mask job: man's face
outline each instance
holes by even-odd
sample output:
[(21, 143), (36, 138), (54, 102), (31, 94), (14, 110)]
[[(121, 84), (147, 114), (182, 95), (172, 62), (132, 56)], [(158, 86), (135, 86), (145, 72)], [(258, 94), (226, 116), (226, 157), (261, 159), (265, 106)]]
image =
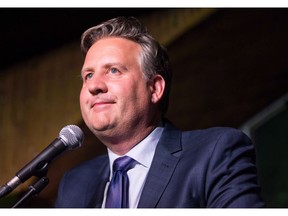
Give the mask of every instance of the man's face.
[(140, 65), (140, 56), (141, 46), (134, 42), (126, 39), (114, 37), (100, 39), (88, 50), (81, 73), (83, 80), (83, 84), (80, 96), (80, 105), (83, 118), (85, 122), (92, 132), (97, 136), (106, 136), (122, 138), (135, 130), (140, 129), (146, 125), (149, 117), (151, 119), (151, 109), (153, 88), (144, 77)]

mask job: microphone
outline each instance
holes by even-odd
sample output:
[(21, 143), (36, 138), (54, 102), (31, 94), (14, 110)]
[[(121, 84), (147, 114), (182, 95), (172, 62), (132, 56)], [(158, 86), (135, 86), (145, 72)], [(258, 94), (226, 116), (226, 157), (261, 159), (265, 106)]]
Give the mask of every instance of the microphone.
[(24, 183), (28, 179), (33, 176), (42, 177), (47, 171), (49, 163), (59, 155), (65, 151), (65, 150), (69, 150), (77, 148), (81, 146), (84, 140), (84, 135), (82, 131), (78, 126), (74, 125), (68, 125), (63, 127), (60, 132), (58, 137), (48, 146), (41, 152), (30, 162), (20, 170), (16, 173), (15, 177), (8, 182), (0, 188), (0, 198), (6, 195), (15, 189), (19, 184)]

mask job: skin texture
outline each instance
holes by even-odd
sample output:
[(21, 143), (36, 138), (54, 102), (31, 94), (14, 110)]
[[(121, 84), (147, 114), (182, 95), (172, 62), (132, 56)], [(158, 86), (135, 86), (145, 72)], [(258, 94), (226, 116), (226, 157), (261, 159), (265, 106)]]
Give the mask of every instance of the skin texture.
[(159, 103), (163, 94), (165, 86), (165, 82), (162, 76), (156, 75), (150, 80), (145, 79), (141, 70), (140, 55), (142, 49), (140, 45), (132, 41), (123, 38), (113, 37), (107, 37), (99, 40), (91, 46), (86, 55), (81, 74), (83, 81), (83, 85), (80, 94), (80, 106), (83, 118), (86, 124), (93, 133), (110, 149), (116, 154), (121, 155), (126, 153), (149, 134), (157, 125), (161, 117), (161, 113)]

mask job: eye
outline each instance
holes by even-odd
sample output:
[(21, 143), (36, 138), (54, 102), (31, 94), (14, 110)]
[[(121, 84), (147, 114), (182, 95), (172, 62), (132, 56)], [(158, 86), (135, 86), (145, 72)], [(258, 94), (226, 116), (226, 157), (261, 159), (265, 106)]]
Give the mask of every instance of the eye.
[(111, 68), (110, 69), (110, 73), (112, 74), (116, 74), (120, 72), (117, 68), (113, 67)]
[(86, 73), (84, 76), (84, 80), (89, 80), (93, 77), (93, 73), (89, 72), (91, 73)]

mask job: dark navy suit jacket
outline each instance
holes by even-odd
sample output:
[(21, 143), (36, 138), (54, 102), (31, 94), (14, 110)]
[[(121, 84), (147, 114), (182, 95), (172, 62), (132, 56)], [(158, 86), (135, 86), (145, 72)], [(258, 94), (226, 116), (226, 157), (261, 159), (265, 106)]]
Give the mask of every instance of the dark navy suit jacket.
[[(137, 208), (202, 208), (206, 207), (211, 208), (234, 207), (238, 208), (245, 207), (264, 207), (260, 192), (260, 188), (257, 182), (257, 173), (255, 162), (254, 148), (249, 138), (237, 129), (218, 127), (207, 129), (183, 132), (174, 127), (171, 123), (167, 122), (165, 128), (157, 146), (153, 161), (147, 177), (139, 203)], [(104, 189), (109, 177), (109, 162), (108, 155), (103, 155), (80, 165), (66, 173), (60, 184), (55, 207), (63, 207), (84, 208), (101, 207), (103, 199)]]

